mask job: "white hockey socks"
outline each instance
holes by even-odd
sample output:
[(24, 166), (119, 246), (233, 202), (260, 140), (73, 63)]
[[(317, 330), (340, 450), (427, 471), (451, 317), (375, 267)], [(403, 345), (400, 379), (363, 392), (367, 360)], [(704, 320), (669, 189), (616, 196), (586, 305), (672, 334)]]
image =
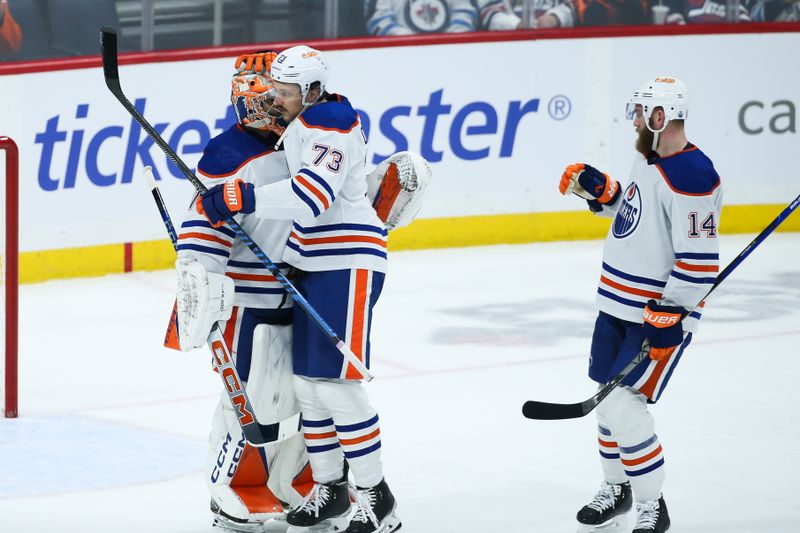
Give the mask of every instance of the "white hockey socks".
[[(613, 455), (613, 444), (618, 449), (621, 468), (631, 485), (636, 501), (646, 501), (659, 499), (665, 478), (663, 452), (658, 438), (654, 431), (654, 420), (647, 407), (647, 398), (636, 390), (629, 387), (621, 386), (616, 389), (597, 407), (597, 415), (600, 427), (601, 439), (600, 448), (601, 454), (609, 452)], [(619, 483), (619, 470), (612, 465), (612, 458), (602, 457), (604, 474), (609, 483)], [(604, 446), (603, 441), (611, 444)], [(604, 435), (604, 430), (611, 434)]]
[(339, 479), (343, 470), (343, 458), (347, 460), (356, 485), (362, 487), (374, 487), (384, 478), (381, 460), (381, 439), (378, 415), (369, 403), (367, 395), (360, 381), (328, 380), (317, 380), (295, 376), (295, 388), (303, 415), (303, 428), (306, 445), (315, 481), (323, 483)]

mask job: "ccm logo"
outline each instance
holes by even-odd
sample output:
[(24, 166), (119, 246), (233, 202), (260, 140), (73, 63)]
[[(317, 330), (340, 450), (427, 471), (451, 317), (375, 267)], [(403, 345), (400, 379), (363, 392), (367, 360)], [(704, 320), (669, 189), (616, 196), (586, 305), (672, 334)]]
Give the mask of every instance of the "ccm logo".
[(645, 310), (644, 315), (645, 320), (650, 323), (659, 327), (664, 327), (673, 325), (678, 322), (679, 316), (677, 315), (658, 315), (650, 313)]
[(219, 340), (212, 342), (212, 349), (215, 358), (218, 364), (218, 370), (222, 375), (231, 401), (237, 412), (237, 415), (242, 425), (246, 425), (255, 421), (255, 417), (248, 408), (248, 402), (246, 398), (241, 384), (236, 375), (225, 347)]

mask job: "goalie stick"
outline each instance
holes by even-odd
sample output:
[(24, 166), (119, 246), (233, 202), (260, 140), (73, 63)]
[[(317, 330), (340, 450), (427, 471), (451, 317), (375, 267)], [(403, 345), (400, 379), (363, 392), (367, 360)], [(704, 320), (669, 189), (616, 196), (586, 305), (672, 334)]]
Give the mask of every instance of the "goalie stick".
[[(194, 174), (132, 104), (126, 97), (121, 87), (118, 69), (117, 36), (115, 30), (105, 27), (101, 29), (100, 44), (105, 82), (111, 92), (129, 113), (192, 184), (201, 195), (208, 189)], [(369, 382), (375, 377), (366, 366), (338, 336), (322, 317), (253, 240), (232, 216), (225, 221), (235, 233), (238, 239), (243, 242), (266, 267), (292, 297), (296, 305), (300, 306), (316, 324), (348, 362)]]
[[(297, 433), (301, 426), (301, 414), (297, 413), (286, 419), (275, 423), (267, 424), (259, 423), (254, 409), (237, 371), (218, 322), (213, 325), (208, 338), (208, 345), (212, 352), (212, 360), (216, 370), (223, 381), (225, 390), (236, 412), (238, 422), (247, 441), (254, 446), (262, 446), (271, 442), (283, 440)], [(177, 234), (152, 172), (152, 168), (148, 166), (143, 170), (150, 189), (173, 246), (177, 250)]]
[[(641, 362), (648, 358), (650, 349), (648, 341), (646, 339), (640, 351), (626, 367), (605, 385), (592, 397), (582, 402), (569, 404), (553, 403), (531, 400), (524, 403), (522, 410), (523, 414), (526, 418), (542, 420), (557, 420), (579, 418), (588, 414), (616, 388), (628, 374), (634, 370)], [(725, 278), (763, 241), (800, 205), (800, 194), (757, 236), (734, 258), (718, 276), (712, 286), (698, 304), (693, 311), (697, 309)]]

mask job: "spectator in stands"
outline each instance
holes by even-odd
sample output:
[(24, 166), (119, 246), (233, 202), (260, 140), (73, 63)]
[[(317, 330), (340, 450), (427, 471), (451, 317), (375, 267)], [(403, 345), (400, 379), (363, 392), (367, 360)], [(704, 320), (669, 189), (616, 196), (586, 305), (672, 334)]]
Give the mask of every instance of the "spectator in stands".
[(647, 24), (651, 21), (646, 0), (576, 0), (579, 25), (586, 26), (629, 25), (636, 25)]
[(764, 22), (795, 22), (800, 21), (800, 0), (757, 0), (754, 3), (750, 12), (750, 16), (753, 21)]
[[(666, 24), (688, 24), (711, 23), (726, 23), (729, 19), (726, 0), (664, 0), (662, 3), (670, 8), (666, 18)], [(740, 0), (737, 17), (739, 22), (748, 22), (751, 20), (744, 0)], [(653, 1), (652, 4), (659, 4), (662, 2)]]
[[(522, 22), (519, 27), (528, 28), (545, 28), (574, 27), (576, 19), (576, 10), (572, 0), (520, 0), (514, 0), (513, 5), (513, 12), (521, 18)], [(485, 17), (484, 13), (489, 11), (495, 5), (505, 3), (499, 0), (476, 0), (481, 9), (481, 20), (483, 21)], [(524, 4), (528, 4), (527, 13)], [(526, 17), (530, 17), (527, 22)]]
[(7, 5), (7, 0), (0, 0), (0, 58), (6, 59), (14, 56), (19, 51), (22, 40), (22, 33), (19, 26), (12, 16)]
[(368, 32), (373, 35), (383, 36), (390, 35), (407, 35), (421, 33), (435, 33), (450, 32), (455, 33), (475, 31), (477, 27), (478, 12), (474, 5), (468, 0), (366, 0), (366, 15)]
[[(522, 2), (515, 2), (516, 9), (512, 9), (508, 0), (366, 0), (367, 29), (371, 35), (407, 35), (421, 33), (464, 32), (480, 30), (512, 30), (527, 26), (521, 20)], [(527, 25), (540, 28), (569, 27), (574, 25), (575, 10), (571, 0), (535, 0), (533, 7), (533, 20)]]

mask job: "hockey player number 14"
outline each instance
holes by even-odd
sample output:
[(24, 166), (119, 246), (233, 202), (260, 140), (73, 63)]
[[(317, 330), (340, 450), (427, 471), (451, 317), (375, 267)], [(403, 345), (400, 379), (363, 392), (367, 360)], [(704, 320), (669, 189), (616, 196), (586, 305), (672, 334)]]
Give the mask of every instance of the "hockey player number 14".
[(689, 222), (689, 231), (688, 236), (691, 238), (697, 238), (701, 236), (700, 232), (706, 233), (707, 238), (715, 238), (717, 234), (717, 230), (714, 216), (714, 212), (709, 213), (703, 220), (698, 229), (698, 222), (699, 218), (697, 212), (692, 212), (688, 214)]

